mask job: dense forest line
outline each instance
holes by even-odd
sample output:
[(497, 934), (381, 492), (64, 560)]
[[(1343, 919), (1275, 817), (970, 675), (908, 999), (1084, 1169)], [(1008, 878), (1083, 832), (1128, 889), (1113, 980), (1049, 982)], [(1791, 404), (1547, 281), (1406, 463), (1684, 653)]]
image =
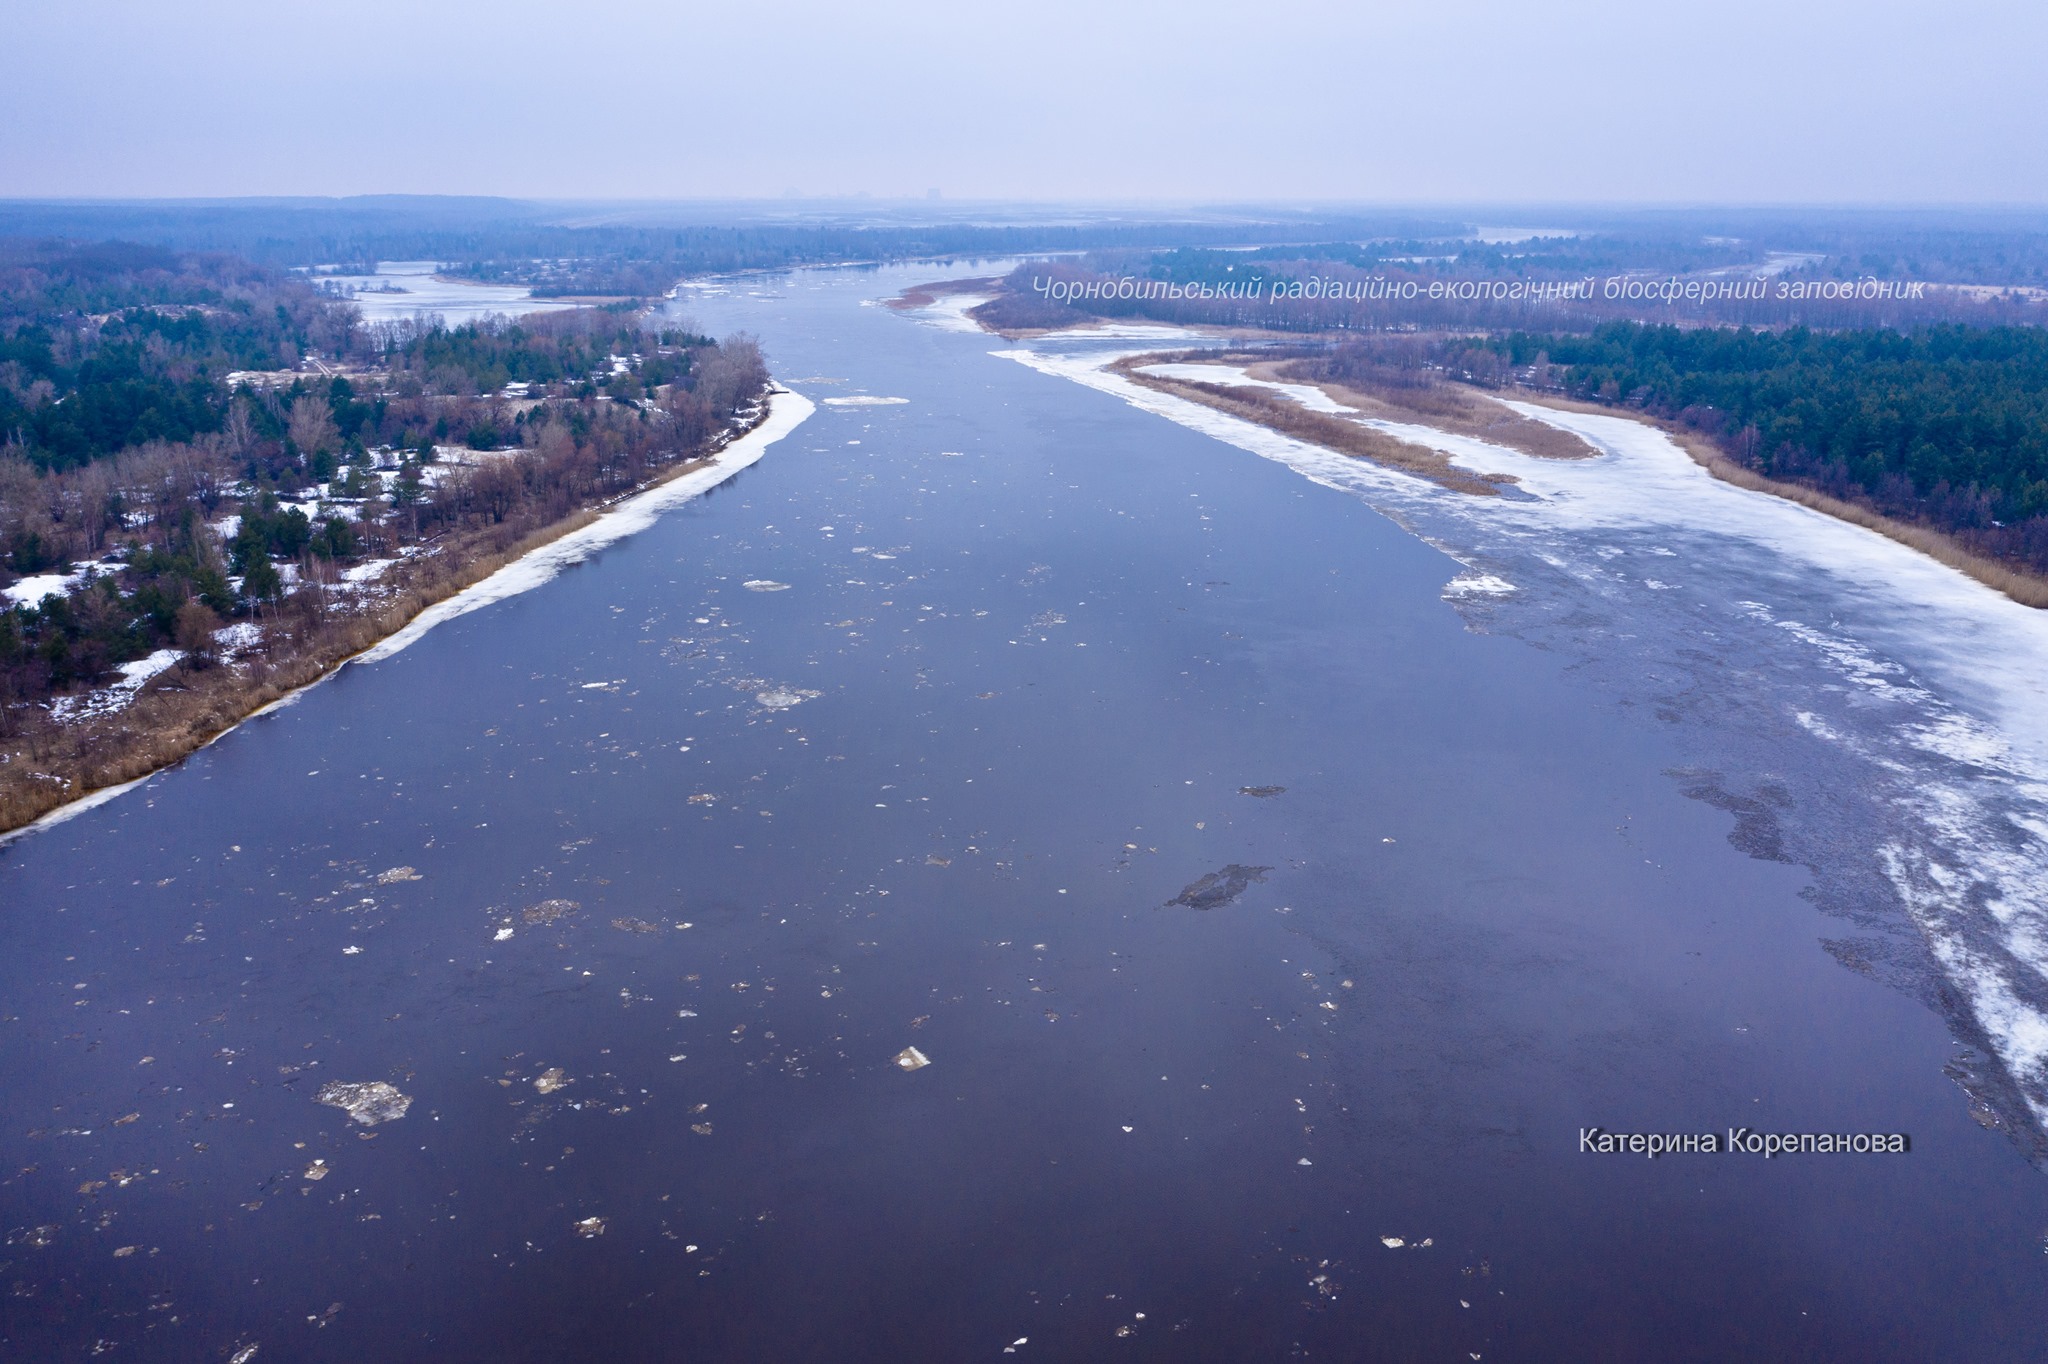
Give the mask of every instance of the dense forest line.
[(287, 275), (228, 257), (180, 255), (154, 248), (115, 243), (81, 246), (0, 240), (0, 436), (10, 457), (25, 458), (42, 469), (70, 468), (151, 440), (186, 441), (222, 429), (221, 381), (232, 371), (287, 369), (309, 353), (345, 353), (355, 341), (354, 315), (332, 307)]
[(719, 343), (627, 310), (580, 309), (448, 328), (420, 322), (365, 328), (352, 307), (244, 260), (143, 249), (7, 245), (0, 289), (0, 373), (6, 441), (0, 457), (0, 679), (0, 739), (66, 718), (67, 695), (110, 682), (119, 669), (175, 651), (186, 673), (241, 658), (260, 668), (321, 638), (335, 619), (377, 607), (420, 562), (494, 555), (587, 505), (633, 489), (665, 469), (708, 452), (758, 410), (768, 373), (758, 347), (744, 337)]
[(1830, 277), (1914, 278), (1996, 286), (2048, 284), (2048, 215), (2037, 210), (1715, 209), (1509, 208), (1428, 212), (1282, 206), (1083, 211), (941, 202), (779, 200), (771, 203), (574, 204), (441, 196), (364, 196), (334, 199), (0, 202), (0, 236), (140, 241), (177, 250), (225, 252), (278, 267), (426, 259), (471, 265), (486, 273), (572, 291), (564, 274), (619, 278), (631, 272), (652, 287), (617, 292), (658, 294), (683, 274), (845, 261), (1058, 252), (1270, 248), (1272, 259), (1308, 259), (1375, 268), (1410, 257), (1454, 261), (1460, 270), (1536, 269), (1567, 273), (1643, 270), (1693, 273), (1805, 254)]
[(2048, 331), (2033, 327), (1758, 331), (1614, 323), (1587, 335), (1520, 333), (1500, 337), (1362, 337), (1296, 362), (1291, 373), (1381, 391), (1457, 381), (1489, 388), (1523, 385), (1596, 402), (1629, 406), (1698, 430), (1742, 468), (1949, 535), (1975, 554), (2048, 575)]
[(894, 205), (881, 201), (823, 206), (800, 201), (760, 205), (573, 205), (432, 196), (370, 196), (348, 199), (80, 203), (0, 201), (0, 236), (131, 240), (182, 251), (225, 252), (277, 268), (336, 265), (366, 269), (378, 260), (434, 260), (471, 279), (529, 284), (539, 296), (660, 296), (686, 275), (927, 257), (1001, 257), (1032, 253), (1299, 240), (1305, 234), (1334, 238), (1412, 237), (1462, 233), (1466, 227), (1454, 218), (1403, 212), (1204, 211), (1097, 215), (1026, 213), (1007, 222), (934, 204)]
[(2032, 327), (1937, 327), (1910, 333), (1876, 330), (1825, 333), (1799, 328), (1773, 332), (1619, 324), (1585, 337), (1511, 336), (1492, 346), (1516, 366), (1548, 364), (1550, 382), (1575, 395), (1640, 406), (1708, 433), (1736, 461), (1754, 470), (1950, 532), (1976, 551), (2048, 573), (2048, 331)]

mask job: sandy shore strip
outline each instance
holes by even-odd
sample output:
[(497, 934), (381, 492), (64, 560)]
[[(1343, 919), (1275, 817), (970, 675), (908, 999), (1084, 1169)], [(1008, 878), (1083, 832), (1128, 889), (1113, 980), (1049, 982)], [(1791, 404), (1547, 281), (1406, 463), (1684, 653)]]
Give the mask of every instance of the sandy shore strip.
[(184, 754), (134, 779), (97, 788), (14, 829), (0, 833), (0, 846), (72, 819), (142, 785), (250, 721), (290, 704), (350, 664), (370, 664), (389, 658), (416, 642), (437, 625), (544, 585), (563, 570), (652, 525), (662, 515), (716, 487), (759, 461), (771, 446), (788, 435), (817, 410), (808, 397), (777, 387), (768, 394), (769, 416), (718, 453), (600, 511), (594, 519), (538, 547), (468, 587), (423, 609), (397, 631), (220, 730)]

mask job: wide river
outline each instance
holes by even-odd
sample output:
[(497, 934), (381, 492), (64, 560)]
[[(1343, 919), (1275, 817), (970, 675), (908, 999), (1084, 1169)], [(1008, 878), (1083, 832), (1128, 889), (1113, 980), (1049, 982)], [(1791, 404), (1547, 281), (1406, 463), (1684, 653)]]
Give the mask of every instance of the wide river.
[[(1608, 457), (1491, 506), (1366, 469), (1335, 470), (1128, 400), (1093, 367), (1114, 339), (1013, 344), (872, 306), (928, 268), (804, 273), (688, 292), (705, 330), (752, 330), (815, 413), (730, 483), (549, 581), (340, 674), (134, 791), (0, 849), (0, 1355), (19, 1360), (999, 1360), (2013, 1360), (2048, 1357), (2048, 1182), (2039, 1171), (2039, 787), (2011, 685), (1971, 678), (1966, 641), (2032, 628), (1963, 588), (1952, 611), (1883, 553), (1842, 577), (1806, 564), (1754, 496), (1657, 482), (1617, 420)], [(1906, 1154), (1587, 1154), (1582, 1128), (1624, 1133), (1906, 1133)]]

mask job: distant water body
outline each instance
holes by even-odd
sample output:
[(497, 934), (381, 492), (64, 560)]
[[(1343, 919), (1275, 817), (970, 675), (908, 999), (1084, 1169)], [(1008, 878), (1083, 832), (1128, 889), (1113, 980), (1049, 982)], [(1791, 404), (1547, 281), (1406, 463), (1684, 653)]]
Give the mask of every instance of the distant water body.
[[(1337, 465), (1114, 389), (1099, 361), (1144, 339), (1054, 338), (1021, 347), (870, 306), (931, 269), (803, 272), (690, 291), (702, 330), (752, 330), (815, 413), (733, 481), (534, 589), (442, 623), (397, 654), (356, 667), (121, 798), (0, 851), (3, 1348), (24, 1358), (561, 1360), (1293, 1359), (2039, 1358), (2047, 1212), (2025, 1056), (2033, 757), (2011, 678), (1971, 670), (1973, 617), (1884, 581), (1889, 559), (1824, 571), (1797, 525), (1762, 533), (1621, 426), (1583, 419), (1610, 462), (1522, 473), (1532, 500), (1480, 505), (1347, 460)], [(1589, 1155), (1582, 1129), (1630, 1133), (1907, 1133), (1899, 1155)]]
[(558, 299), (536, 299), (528, 286), (440, 279), (440, 264), (429, 261), (381, 261), (371, 275), (321, 275), (316, 282), (346, 291), (367, 322), (391, 322), (424, 315), (454, 326), (496, 315), (515, 316), (570, 308), (578, 305)]

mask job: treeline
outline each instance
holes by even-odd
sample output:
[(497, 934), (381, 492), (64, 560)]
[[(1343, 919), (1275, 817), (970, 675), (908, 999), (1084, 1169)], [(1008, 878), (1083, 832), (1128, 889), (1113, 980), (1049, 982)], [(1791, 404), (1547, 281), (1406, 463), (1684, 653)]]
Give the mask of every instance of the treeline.
[(1520, 384), (1602, 403), (1632, 406), (1704, 433), (1734, 461), (1764, 476), (1803, 485), (1891, 517), (1941, 530), (1980, 555), (2048, 574), (2048, 332), (2041, 329), (1938, 327), (1907, 333), (1876, 329), (1827, 333), (1800, 328), (1775, 332), (1617, 323), (1585, 336), (1526, 332), (1502, 337), (1362, 337), (1294, 362), (1292, 374), (1373, 390), (1424, 388), (1451, 380), (1491, 388)]
[[(433, 552), (457, 557), (499, 553), (578, 508), (632, 489), (667, 467), (708, 452), (756, 409), (768, 379), (759, 347), (743, 336), (721, 343), (681, 328), (649, 329), (635, 313), (588, 309), (446, 328), (415, 323), (364, 330), (350, 307), (240, 263), (132, 252), (42, 253), (11, 277), (5, 339), (36, 362), (13, 361), (23, 412), (0, 453), (0, 587), (23, 599), (0, 611), (0, 735), (13, 734), (60, 693), (105, 681), (114, 667), (167, 647), (183, 651), (191, 668), (218, 661), (226, 625), (253, 624), (261, 652), (296, 649), (368, 600), (345, 580), (352, 562)], [(86, 404), (111, 353), (135, 355), (154, 416), (70, 447), (47, 443), (37, 413)], [(324, 372), (290, 371), (325, 341)], [(231, 368), (268, 370), (258, 382), (224, 383)]]
[[(0, 583), (92, 562), (89, 581), (0, 613), (0, 736), (23, 724), (22, 705), (105, 679), (115, 666), (168, 646), (187, 651), (194, 667), (215, 661), (217, 631), (238, 619), (260, 625), (269, 650), (315, 635), (329, 615), (357, 604), (338, 584), (351, 560), (398, 557), (421, 545), (458, 537), (469, 553), (496, 553), (579, 508), (631, 490), (665, 468), (705, 453), (758, 403), (768, 375), (757, 346), (738, 338), (690, 346), (688, 370), (637, 403), (592, 395), (524, 402), (435, 395), (358, 397), (344, 378), (238, 402), (225, 431), (188, 442), (157, 441), (77, 469), (43, 473), (21, 459), (0, 459), (0, 543), (8, 549)], [(436, 451), (443, 442), (494, 451), (469, 458)]]
[(354, 313), (319, 298), (296, 279), (223, 256), (176, 255), (159, 249), (116, 243), (81, 246), (0, 240), (0, 439), (11, 453), (45, 469), (69, 468), (153, 440), (187, 441), (220, 428), (225, 411), (221, 382), (230, 371), (290, 369), (306, 354), (348, 350), (355, 335)]
[(279, 267), (342, 264), (365, 266), (379, 260), (436, 260), (474, 279), (527, 283), (544, 296), (617, 295), (660, 297), (685, 275), (944, 256), (1001, 257), (1030, 253), (1320, 239), (1406, 238), (1464, 232), (1458, 220), (1404, 213), (1198, 212), (1178, 216), (1120, 213), (1089, 222), (1063, 213), (1046, 221), (990, 222), (986, 210), (950, 210), (944, 205), (869, 203), (642, 206), (622, 221), (615, 205), (538, 204), (506, 199), (424, 196), (367, 196), (355, 198), (217, 202), (0, 202), (0, 235), (133, 240), (173, 249), (224, 252)]
[[(418, 386), (428, 391), (451, 394), (495, 392), (510, 383), (561, 387), (576, 392), (557, 396), (594, 396), (598, 391), (632, 399), (687, 375), (696, 350), (712, 345), (710, 339), (676, 329), (648, 331), (631, 308), (609, 308), (533, 314), (515, 319), (497, 318), (451, 327), (407, 319), (375, 326), (371, 334), (371, 349), (380, 365), (389, 369), (399, 387)], [(622, 371), (612, 363), (614, 356), (642, 355), (641, 363)]]
[(1607, 326), (1589, 337), (1514, 335), (1491, 345), (1513, 365), (1547, 365), (1550, 380), (1570, 394), (1639, 406), (1702, 430), (1745, 466), (1952, 533), (1978, 552), (2048, 573), (2048, 331), (2029, 327), (1937, 327), (1906, 334), (1882, 329), (1826, 333), (1797, 328), (1774, 332), (1625, 325)]

